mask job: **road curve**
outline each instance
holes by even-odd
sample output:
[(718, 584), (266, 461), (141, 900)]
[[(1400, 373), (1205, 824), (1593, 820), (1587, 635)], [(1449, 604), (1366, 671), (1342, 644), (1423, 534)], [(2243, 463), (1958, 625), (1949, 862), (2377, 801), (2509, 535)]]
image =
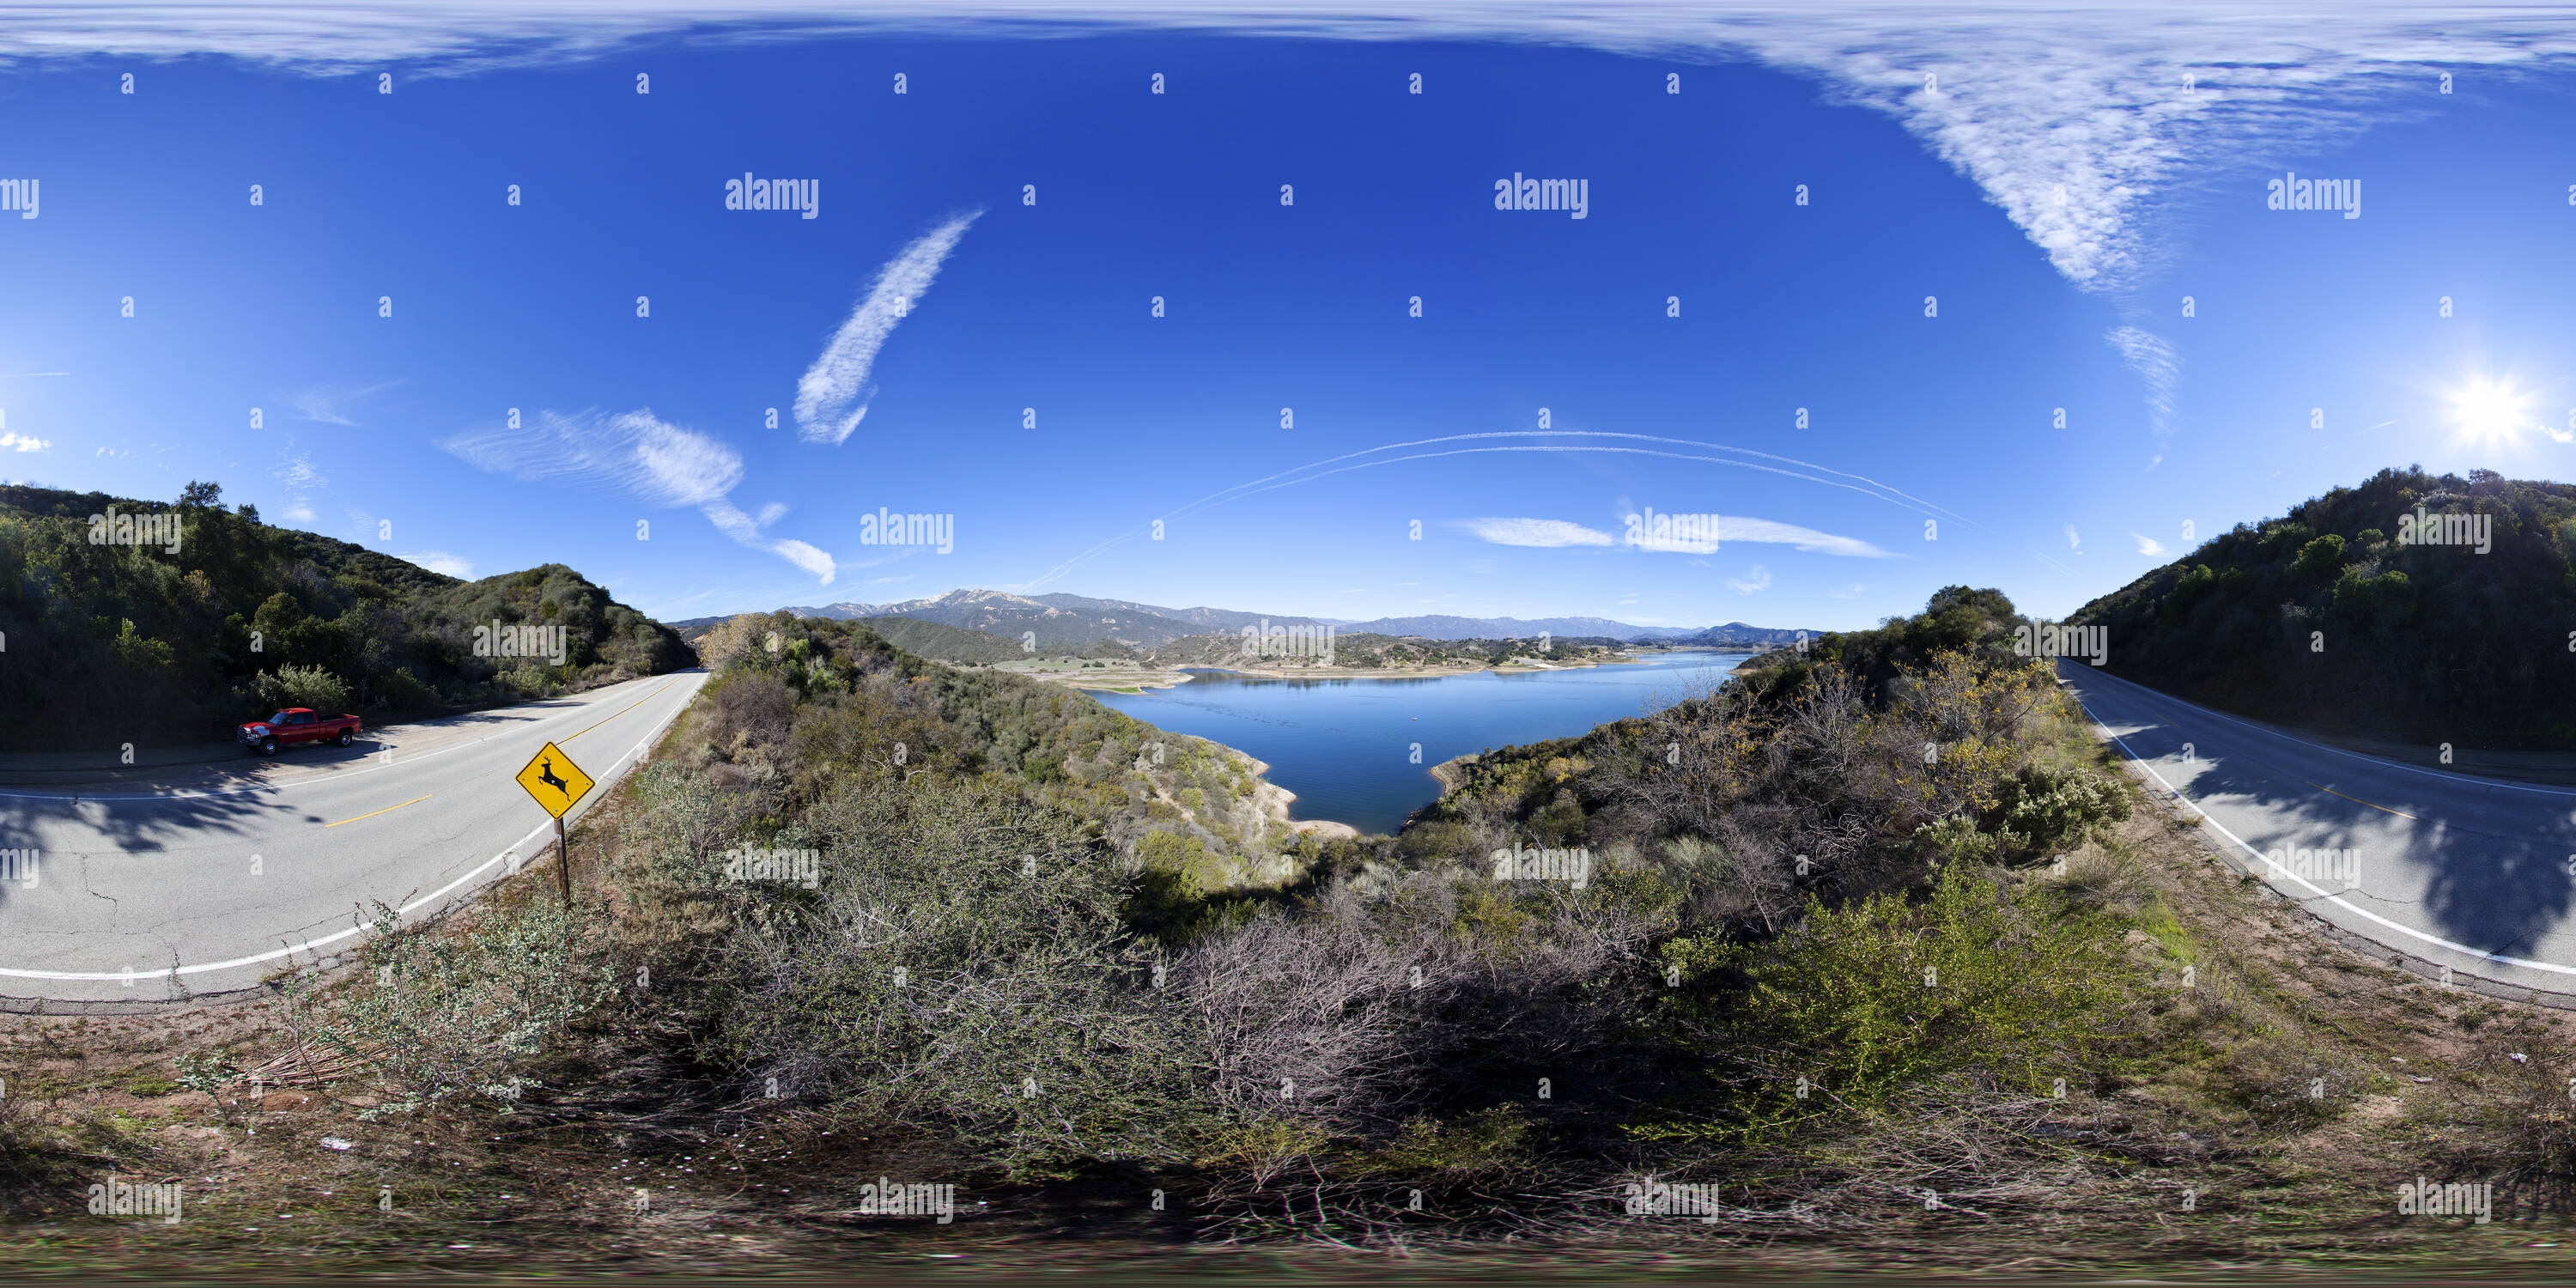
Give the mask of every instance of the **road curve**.
[[(285, 966), (346, 950), (360, 935), (359, 912), (377, 899), (418, 917), (458, 901), (534, 859), (552, 842), (552, 822), (513, 780), (517, 771), (550, 739), (599, 782), (571, 818), (596, 805), (695, 695), (707, 675), (694, 671), (632, 681), (579, 695), (368, 734), (351, 747), (286, 750), (277, 759), (174, 774), (155, 786), (122, 783), (93, 792), (62, 786), (0, 787), (1, 860), (0, 879), (0, 996), (81, 1002), (156, 1001), (247, 987)], [(22, 861), (34, 851), (33, 881)]]
[(2488, 779), (2407, 765), (2317, 743), (2271, 726), (2214, 711), (2071, 661), (2059, 662), (2059, 675), (2149, 784), (2178, 794), (2219, 846), (2280, 891), (2344, 930), (2431, 964), (2517, 987), (2576, 994), (2576, 791)]

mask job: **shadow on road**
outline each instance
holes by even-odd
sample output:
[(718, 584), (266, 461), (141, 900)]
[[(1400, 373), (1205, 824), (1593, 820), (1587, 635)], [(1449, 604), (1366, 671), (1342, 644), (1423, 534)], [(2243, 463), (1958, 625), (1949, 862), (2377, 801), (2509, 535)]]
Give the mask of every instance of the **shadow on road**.
[[(2258, 849), (2358, 850), (2361, 879), (2356, 902), (2382, 915), (2481, 951), (2531, 957), (2541, 936), (2563, 929), (2576, 902), (2576, 798), (2436, 776), (2315, 746), (2198, 713), (2163, 694), (2112, 684), (2097, 686), (2102, 708), (2093, 714), (2116, 727), (2135, 721), (2141, 728), (2121, 735), (2131, 749), (2194, 801), (2238, 813), (2248, 807), (2268, 816), (2267, 826), (2229, 826)], [(2421, 875), (2421, 893), (2372, 875), (2400, 867)], [(2346, 893), (2344, 883), (2304, 873), (2328, 893)], [(2194, 744), (2191, 762), (2181, 762), (2186, 741)]]

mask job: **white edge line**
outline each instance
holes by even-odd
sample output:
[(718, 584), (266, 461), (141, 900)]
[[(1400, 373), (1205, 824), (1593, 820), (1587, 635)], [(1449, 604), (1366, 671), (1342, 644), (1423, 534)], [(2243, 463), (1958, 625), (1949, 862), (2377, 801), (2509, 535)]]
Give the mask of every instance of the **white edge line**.
[[(262, 954), (224, 961), (145, 972), (61, 972), (0, 968), (0, 977), (74, 981), (141, 981), (238, 968), (287, 957), (346, 939), (369, 928), (363, 924), (325, 936)], [(551, 820), (443, 888), (396, 911), (398, 918), (437, 901), (511, 857), (524, 845), (551, 829)], [(684, 701), (610, 769), (602, 782), (613, 784), (630, 762), (647, 749), (689, 704)]]
[(348, 770), (330, 771), (281, 783), (266, 783), (239, 788), (199, 791), (154, 792), (128, 795), (74, 794), (41, 794), (0, 792), (0, 799), (58, 800), (81, 802), (111, 802), (204, 799), (235, 795), (280, 792), (314, 783), (335, 782), (394, 767), (396, 763), (408, 765), (501, 738), (530, 731), (573, 716), (594, 712), (609, 699), (604, 695), (550, 716), (543, 717), (511, 729), (498, 730), (475, 739), (422, 752), (402, 760)]
[(2397, 923), (2327, 892), (2275, 861), (2229, 830), (2204, 808), (2173, 786), (2106, 724), (2097, 720), (2095, 725), (2130, 757), (2131, 762), (2161, 785), (2178, 800), (2190, 805), (2203, 823), (2243, 849), (2280, 876), (2313, 893), (2316, 900), (2332, 904), (2355, 915), (2416, 940), (2485, 961), (2567, 975), (2576, 975), (2576, 968), (2493, 953), (2450, 941)]

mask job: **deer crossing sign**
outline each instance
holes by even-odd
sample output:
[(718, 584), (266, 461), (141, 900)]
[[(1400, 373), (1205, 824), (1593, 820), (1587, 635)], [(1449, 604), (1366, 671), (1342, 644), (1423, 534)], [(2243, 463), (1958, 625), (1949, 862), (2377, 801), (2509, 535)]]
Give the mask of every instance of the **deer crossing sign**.
[(550, 740), (516, 776), (516, 780), (533, 799), (551, 815), (559, 819), (594, 787), (593, 780)]

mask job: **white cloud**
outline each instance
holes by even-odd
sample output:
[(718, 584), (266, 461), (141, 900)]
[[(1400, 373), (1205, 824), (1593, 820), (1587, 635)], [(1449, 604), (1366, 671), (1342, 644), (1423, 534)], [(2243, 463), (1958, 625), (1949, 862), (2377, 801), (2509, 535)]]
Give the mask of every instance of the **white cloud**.
[(2153, 8), (2015, 0), (1966, 5), (1894, 5), (1858, 0), (1683, 7), (1654, 0), (1595, 0), (1585, 5), (1384, 3), (1380, 0), (1115, 0), (1073, 8), (1054, 0), (984, 0), (964, 9), (943, 0), (877, 0), (825, 9), (801, 0), (633, 0), (611, 7), (584, 0), (388, 0), (355, 24), (328, 7), (249, 2), (28, 8), (0, 30), (0, 57), (223, 54), (323, 75), (400, 60), (431, 76), (589, 57), (685, 30), (699, 41), (775, 41), (844, 33), (977, 30), (995, 36), (1120, 27), (1365, 40), (1507, 41), (1580, 46), (1642, 56), (1748, 56), (1818, 78), (1833, 97), (1886, 113), (1983, 189), (2072, 282), (2106, 289), (2131, 280), (2153, 258), (2138, 227), (2178, 185), (2225, 162), (2270, 158), (2356, 127), (2375, 93), (2415, 85), (2428, 68), (2523, 70), (2576, 50), (2576, 31), (2553, 10), (2376, 2), (2325, 6), (2192, 5)]
[(728, 494), (741, 480), (744, 470), (740, 455), (719, 440), (665, 423), (647, 409), (607, 415), (594, 409), (568, 415), (540, 409), (524, 429), (493, 428), (452, 436), (439, 446), (485, 471), (507, 474), (524, 482), (565, 482), (624, 492), (661, 507), (695, 506)]
[(1853, 557), (1886, 558), (1895, 556), (1865, 541), (1765, 519), (1717, 515), (1717, 541), (1709, 541), (1647, 535), (1619, 536), (1563, 520), (1528, 518), (1485, 518), (1468, 521), (1466, 527), (1481, 539), (1496, 544), (1542, 548), (1622, 545), (1647, 552), (1704, 554), (1719, 550), (1725, 542), (1747, 542), (1789, 545), (1800, 550)]
[(2180, 379), (2180, 358), (2167, 339), (2134, 326), (2121, 326), (2107, 333), (2105, 340), (2120, 353), (2145, 386), (2152, 440), (2159, 462), (2172, 437), (2172, 425)]
[(1466, 522), (1468, 529), (1479, 538), (1493, 544), (1527, 547), (1554, 548), (1573, 546), (1609, 546), (1616, 543), (1610, 534), (1567, 521), (1535, 518), (1481, 518)]
[(2080, 547), (2080, 536), (2070, 523), (2063, 526), (2064, 534), (2068, 540), (2071, 549)]
[(470, 581), (474, 576), (472, 563), (461, 557), (443, 551), (430, 550), (413, 553), (406, 553), (399, 557), (430, 571)]
[(828, 585), (836, 578), (836, 565), (831, 555), (804, 541), (769, 537), (763, 530), (786, 513), (786, 507), (772, 502), (756, 517), (741, 510), (728, 497), (745, 475), (740, 453), (715, 438), (663, 422), (647, 408), (611, 415), (592, 410), (567, 415), (541, 409), (527, 428), (478, 430), (454, 436), (439, 445), (479, 468), (534, 483), (559, 482), (621, 491), (659, 508), (697, 507), (721, 532), (742, 545), (776, 555)]
[(280, 454), (278, 466), (273, 470), (273, 475), (292, 489), (303, 491), (327, 486), (329, 480), (312, 464), (309, 453), (294, 450), (291, 445)]
[(51, 441), (22, 435), (12, 432), (0, 432), (0, 450), (12, 450), (20, 452), (31, 452), (43, 450), (51, 446)]
[(280, 513), (283, 518), (295, 523), (309, 525), (317, 520), (316, 512), (307, 504), (301, 501), (296, 501), (291, 503)]
[(838, 445), (848, 438), (867, 413), (868, 379), (878, 352), (897, 324), (931, 285), (942, 265), (981, 210), (952, 219), (912, 242), (883, 267), (872, 286), (800, 381), (794, 411), (804, 440)]
[(2161, 542), (2142, 534), (2133, 531), (2129, 533), (2138, 545), (2138, 554), (2153, 556), (2164, 554), (2166, 549)]
[(1788, 545), (1803, 551), (1864, 558), (1893, 558), (1892, 554), (1865, 541), (1765, 519), (1722, 515), (1716, 516), (1718, 543), (1702, 549), (1675, 543), (1653, 544), (1641, 541), (1638, 548), (1676, 550), (1688, 548), (1695, 553), (1705, 553), (1729, 542), (1746, 542)]
[(830, 585), (836, 578), (835, 562), (829, 554), (801, 540), (768, 538), (763, 532), (761, 524), (726, 500), (719, 497), (698, 507), (726, 535), (748, 547), (765, 550), (816, 576), (820, 585)]
[(1741, 578), (1727, 580), (1726, 584), (1741, 594), (1751, 594), (1767, 588), (1772, 584), (1772, 576), (1765, 567), (1756, 563), (1747, 575)]

